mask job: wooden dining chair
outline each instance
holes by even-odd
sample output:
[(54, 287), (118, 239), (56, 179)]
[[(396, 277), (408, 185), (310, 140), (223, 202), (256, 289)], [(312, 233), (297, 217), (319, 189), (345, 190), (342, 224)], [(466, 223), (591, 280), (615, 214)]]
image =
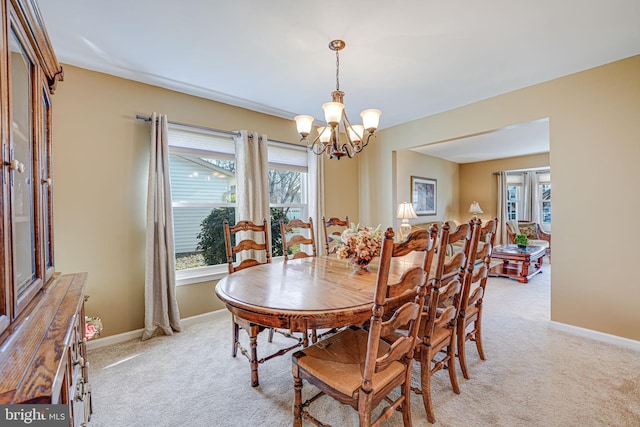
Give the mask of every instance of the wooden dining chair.
[[(280, 228), (281, 232), (284, 258), (284, 260), (312, 257), (316, 256), (316, 245), (313, 222), (311, 216), (308, 223), (298, 219), (293, 219), (288, 222), (290, 223), (285, 224), (283, 219), (280, 219)], [(297, 251), (290, 256), (289, 250), (296, 246), (299, 246)], [(311, 253), (305, 251), (303, 245), (307, 245)], [(308, 237), (302, 234), (306, 229), (307, 231)]]
[[(327, 221), (323, 215), (322, 220), (324, 227), (324, 232), (326, 253), (329, 254), (335, 253), (340, 242), (340, 237), (345, 228), (348, 228), (350, 225), (348, 216), (345, 216), (345, 220), (335, 217), (331, 217)], [(343, 228), (336, 228), (341, 227)]]
[[(224, 235), (229, 274), (247, 268), (271, 262), (268, 246), (269, 244), (269, 232), (266, 219), (263, 219), (262, 225), (257, 225), (250, 221), (245, 220), (239, 221), (232, 227), (229, 224), (228, 220), (224, 220), (223, 225)], [(232, 357), (236, 357), (238, 348), (251, 361), (257, 361), (257, 335), (267, 328), (264, 326), (239, 318), (232, 314)], [(250, 353), (242, 346), (239, 340), (239, 328), (244, 329), (248, 334), (250, 338)], [(245, 236), (238, 235), (239, 232), (253, 232), (255, 236), (261, 236), (262, 243)], [(253, 257), (245, 256), (234, 265), (234, 257), (246, 251), (251, 251)], [(252, 386), (258, 386), (258, 377), (257, 372), (252, 372)], [(263, 261), (254, 257), (264, 252)], [(232, 235), (234, 236), (236, 244), (232, 245)], [(244, 239), (238, 242), (239, 237)]]
[[(482, 343), (482, 321), (483, 301), (491, 260), (491, 256), (497, 229), (498, 219), (495, 218), (486, 222), (484, 226), (478, 225), (477, 230), (479, 235), (477, 249), (468, 259), (468, 265), (472, 270), (467, 272), (467, 281), (463, 284), (463, 288), (457, 326), (457, 352), (459, 362), (464, 378), (469, 379), (466, 357), (465, 343), (469, 340), (474, 341), (481, 361), (485, 359)], [(473, 325), (471, 330), (467, 331), (469, 325)], [(475, 261), (481, 260), (480, 265)]]
[[(313, 221), (310, 216), (308, 224), (298, 219), (292, 219), (285, 225), (283, 218), (279, 221), (282, 239), (283, 253), (285, 262), (291, 259), (307, 258), (316, 256), (316, 246)], [(272, 342), (275, 331), (289, 338), (296, 338), (289, 332), (271, 328), (269, 332), (268, 342)], [(311, 341), (315, 343), (317, 340), (317, 332), (314, 328), (311, 332)], [(303, 343), (306, 347), (308, 343), (308, 332), (304, 332)], [(289, 250), (298, 245), (297, 251), (289, 257)], [(310, 245), (311, 253), (304, 251), (302, 245)], [(309, 238), (303, 235), (304, 230), (308, 230)]]
[[(422, 230), (410, 234), (407, 240), (401, 243), (393, 243), (394, 232), (390, 227), (384, 235), (377, 278), (372, 311), (368, 330), (354, 327), (347, 328), (330, 337), (293, 354), (292, 358), (295, 398), (293, 414), (293, 426), (300, 427), (304, 418), (318, 425), (324, 425), (308, 412), (308, 406), (322, 395), (328, 395), (340, 402), (349, 405), (358, 412), (360, 427), (372, 425), (372, 412), (384, 399), (390, 404), (375, 421), (373, 425), (378, 425), (401, 409), (404, 427), (411, 426), (410, 397), (411, 393), (410, 386), (412, 359), (419, 324), (418, 320), (422, 311), (426, 289), (426, 282), (434, 251), (435, 234)], [(404, 271), (394, 271), (394, 278), (398, 277), (400, 281), (390, 283), (391, 258), (408, 254), (414, 251), (422, 251), (419, 265), (401, 263), (399, 268)], [(303, 379), (314, 385), (321, 391), (306, 401), (302, 401)], [(385, 340), (403, 325), (407, 325), (408, 334), (394, 337), (394, 343), (390, 344)], [(390, 392), (400, 386), (400, 396), (390, 397)], [(397, 302), (409, 299), (398, 308)]]
[[(427, 418), (431, 423), (435, 423), (435, 414), (432, 401), (431, 384), (431, 377), (441, 369), (447, 369), (453, 390), (456, 394), (460, 393), (455, 367), (456, 324), (460, 305), (460, 295), (466, 275), (465, 267), (468, 254), (473, 250), (474, 240), (474, 227), (473, 222), (462, 224), (452, 231), (448, 222), (444, 222), (436, 249), (437, 253), (433, 273), (429, 280), (427, 288), (428, 295), (420, 324), (418, 335), (420, 341), (416, 348), (414, 358), (420, 362), (421, 377), (421, 388), (413, 390), (422, 396)], [(455, 243), (461, 244), (465, 248), (451, 256), (447, 255), (446, 247)]]
[[(257, 265), (271, 262), (269, 247), (269, 232), (266, 219), (263, 219), (263, 225), (257, 225), (250, 221), (245, 220), (239, 221), (231, 228), (227, 219), (223, 223), (228, 269), (230, 274), (239, 270)], [(263, 243), (247, 237), (253, 237), (250, 235), (240, 236), (244, 239), (238, 242), (238, 232), (252, 232), (254, 236), (262, 236)], [(264, 260), (257, 258), (264, 251)], [(235, 245), (232, 245), (232, 234), (235, 238)], [(234, 260), (234, 255), (242, 259)], [(235, 260), (239, 263), (234, 264)]]

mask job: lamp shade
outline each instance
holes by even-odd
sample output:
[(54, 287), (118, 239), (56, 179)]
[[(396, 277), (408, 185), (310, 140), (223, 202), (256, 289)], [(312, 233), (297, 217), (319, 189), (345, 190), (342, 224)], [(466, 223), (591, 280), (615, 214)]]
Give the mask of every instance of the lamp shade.
[(311, 131), (312, 126), (314, 119), (312, 116), (306, 115), (299, 115), (293, 118), (296, 123), (298, 134), (308, 136)]
[(344, 107), (344, 104), (337, 102), (329, 102), (322, 105), (325, 114), (325, 118), (326, 122), (333, 125), (337, 125), (340, 121)]
[(475, 215), (482, 214), (484, 213), (479, 204), (477, 201), (473, 201), (470, 206), (468, 212), (471, 214)]
[(331, 138), (331, 127), (327, 126), (323, 127), (318, 127), (319, 139), (320, 141), (325, 144), (329, 142)]
[(363, 121), (363, 126), (367, 131), (372, 132), (376, 130), (379, 124), (379, 119), (382, 111), (375, 109), (368, 109), (361, 112), (361, 117)]
[(349, 136), (349, 138), (354, 142), (358, 142), (362, 141), (364, 133), (364, 127), (361, 125), (353, 125), (348, 128)]
[(417, 216), (413, 207), (412, 203), (406, 202), (404, 202), (399, 204), (397, 212), (397, 218), (400, 219), (417, 218)]

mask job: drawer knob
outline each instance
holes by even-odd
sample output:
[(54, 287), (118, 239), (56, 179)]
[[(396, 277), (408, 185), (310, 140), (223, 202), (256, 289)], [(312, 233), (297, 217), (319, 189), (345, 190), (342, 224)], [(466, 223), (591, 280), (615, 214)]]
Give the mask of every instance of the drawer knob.
[(22, 173), (24, 172), (25, 168), (24, 164), (17, 160), (18, 159), (14, 159), (9, 162), (4, 161), (6, 162), (3, 163), (11, 169), (11, 170), (16, 171)]

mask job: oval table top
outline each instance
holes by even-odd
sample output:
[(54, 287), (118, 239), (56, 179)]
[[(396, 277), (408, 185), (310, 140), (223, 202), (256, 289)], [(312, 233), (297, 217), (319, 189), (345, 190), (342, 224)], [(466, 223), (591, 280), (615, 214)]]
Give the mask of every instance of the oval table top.
[[(304, 331), (310, 328), (332, 328), (351, 325), (360, 325), (370, 318), (378, 269), (377, 258), (370, 266), (369, 271), (359, 274), (354, 272), (347, 260), (339, 260), (333, 255), (291, 260), (260, 265), (235, 272), (221, 279), (215, 289), (217, 295), (232, 313), (244, 319), (264, 326), (290, 329), (294, 331)], [(392, 259), (389, 280), (390, 284), (399, 281), (401, 275), (409, 266), (420, 265), (422, 258), (419, 253), (415, 252), (406, 256)]]

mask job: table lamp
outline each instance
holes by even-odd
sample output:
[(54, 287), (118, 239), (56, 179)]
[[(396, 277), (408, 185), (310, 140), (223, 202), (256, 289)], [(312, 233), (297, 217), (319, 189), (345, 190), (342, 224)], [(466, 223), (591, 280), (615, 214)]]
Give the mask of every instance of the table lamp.
[(479, 204), (477, 201), (473, 201), (469, 208), (469, 210), (468, 212), (474, 216), (474, 219), (477, 218), (478, 213), (479, 214), (483, 214), (484, 213)]
[(411, 226), (408, 220), (410, 218), (418, 218), (413, 207), (412, 203), (404, 202), (399, 204), (397, 212), (397, 218), (403, 220), (398, 230), (399, 236), (399, 241), (404, 241), (411, 231)]

